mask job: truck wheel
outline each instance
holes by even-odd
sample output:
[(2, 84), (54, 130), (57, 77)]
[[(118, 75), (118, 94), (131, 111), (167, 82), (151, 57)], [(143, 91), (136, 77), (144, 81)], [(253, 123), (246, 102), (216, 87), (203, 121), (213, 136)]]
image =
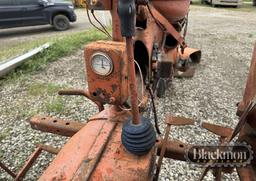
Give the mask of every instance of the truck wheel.
[(70, 25), (70, 23), (68, 17), (64, 15), (56, 15), (55, 17), (54, 15), (53, 21), (53, 25), (55, 29), (59, 31), (63, 31), (69, 29)]

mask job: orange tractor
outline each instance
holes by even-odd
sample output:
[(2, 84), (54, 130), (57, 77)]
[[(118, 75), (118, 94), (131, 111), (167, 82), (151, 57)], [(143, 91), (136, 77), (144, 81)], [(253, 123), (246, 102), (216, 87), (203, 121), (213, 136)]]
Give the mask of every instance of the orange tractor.
[[(10, 174), (16, 180), (21, 180), (43, 150), (57, 155), (50, 165), (38, 179), (42, 181), (57, 180), (100, 180), (115, 181), (124, 180), (139, 181), (158, 180), (163, 158), (170, 158), (183, 161), (193, 160), (193, 156), (198, 156), (198, 147), (180, 142), (168, 139), (171, 126), (193, 125), (194, 121), (186, 118), (170, 116), (166, 118), (166, 129), (163, 135), (159, 130), (154, 101), (155, 95), (159, 97), (164, 96), (165, 91), (174, 76), (183, 77), (192, 77), (195, 71), (194, 65), (200, 61), (201, 54), (199, 50), (188, 48), (185, 40), (190, 0), (154, 0), (150, 1), (144, 0), (88, 0), (86, 3), (88, 8), (87, 12), (90, 20), (90, 12), (94, 16), (94, 10), (104, 10), (111, 11), (112, 19), (112, 36), (108, 33), (105, 27), (99, 22), (102, 28), (96, 27), (113, 39), (111, 40), (93, 42), (85, 46), (85, 63), (87, 72), (88, 90), (65, 90), (59, 91), (59, 95), (74, 95), (86, 97), (97, 105), (99, 112), (84, 123), (63, 120), (45, 116), (34, 116), (29, 120), (32, 128), (42, 131), (70, 137), (69, 141), (60, 149), (45, 145), (39, 145), (18, 173), (13, 172), (0, 162), (0, 167)], [(227, 128), (207, 123), (202, 123), (202, 127), (220, 136), (220, 145), (215, 148), (223, 150), (225, 143), (229, 142), (239, 133), (239, 141), (246, 141), (252, 145), (256, 145), (254, 139), (255, 118), (255, 103), (253, 98), (256, 93), (255, 67), (256, 59), (256, 51), (253, 59), (244, 99), (239, 105), (240, 122), (234, 130)], [(205, 166), (201, 177), (201, 181), (209, 170), (214, 170), (215, 179), (220, 181), (222, 172), (232, 172), (234, 168), (227, 168), (222, 165), (217, 167), (209, 160), (201, 163), (199, 158), (195, 162)], [(255, 178), (255, 162), (251, 162), (247, 167), (237, 168), (241, 180), (251, 180)], [(148, 112), (154, 111), (154, 121), (144, 115)], [(243, 150), (247, 148), (240, 145), (239, 150)], [(251, 157), (240, 161), (247, 162)], [(245, 153), (251, 153), (250, 149)], [(214, 163), (219, 161), (215, 158)]]

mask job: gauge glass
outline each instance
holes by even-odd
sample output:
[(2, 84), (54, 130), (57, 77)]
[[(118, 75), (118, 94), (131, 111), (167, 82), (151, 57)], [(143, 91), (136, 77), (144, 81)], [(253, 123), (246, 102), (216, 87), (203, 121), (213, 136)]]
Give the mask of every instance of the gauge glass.
[(113, 63), (111, 59), (106, 55), (103, 53), (96, 53), (92, 56), (91, 61), (91, 65), (94, 72), (99, 75), (106, 76), (110, 74), (112, 72), (113, 68)]

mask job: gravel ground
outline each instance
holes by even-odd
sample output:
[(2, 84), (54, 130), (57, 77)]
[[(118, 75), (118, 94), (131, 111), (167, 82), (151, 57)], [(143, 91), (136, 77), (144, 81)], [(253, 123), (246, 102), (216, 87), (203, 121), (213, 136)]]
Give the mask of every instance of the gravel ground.
[[(166, 98), (158, 99), (157, 104), (159, 118), (163, 123), (164, 117), (168, 114), (177, 115), (192, 118), (198, 121), (206, 121), (222, 125), (234, 127), (237, 122), (237, 117), (235, 116), (236, 108), (235, 104), (241, 100), (251, 58), (253, 46), (256, 36), (255, 30), (256, 26), (256, 22), (251, 20), (255, 17), (256, 13), (252, 12), (242, 12), (206, 7), (192, 6), (191, 9), (189, 29), (187, 41), (191, 47), (201, 48), (203, 55), (202, 62), (198, 65), (196, 75), (191, 79), (175, 79), (172, 86), (167, 92)], [(72, 56), (63, 58), (56, 62), (49, 64), (44, 71), (36, 72), (33, 74), (21, 77), (19, 81), (0, 82), (0, 108), (0, 160), (16, 171), (21, 167), (28, 155), (30, 155), (37, 143), (43, 143), (60, 147), (67, 141), (65, 138), (32, 130), (26, 120), (32, 115), (37, 113), (42, 114), (48, 114), (67, 119), (84, 120), (95, 113), (96, 107), (92, 104), (82, 98), (67, 97), (63, 98), (56, 96), (57, 90), (61, 88), (77, 88), (86, 87), (83, 65), (83, 53), (80, 49), (77, 53)], [(164, 164), (161, 171), (160, 180), (194, 180), (199, 177), (201, 169), (188, 164), (172, 160), (164, 160)], [(197, 126), (192, 127), (176, 128), (171, 133), (172, 138), (180, 140), (187, 143), (195, 143), (199, 144), (216, 143), (216, 137)], [(50, 154), (43, 154), (27, 175), (25, 180), (36, 180), (49, 163), (52, 158)], [(0, 170), (0, 180), (10, 180), (12, 179)], [(237, 180), (238, 178), (236, 174), (224, 176), (225, 180)], [(208, 174), (206, 180), (212, 180), (212, 175)], [(163, 130), (164, 126), (162, 122), (161, 129)]]

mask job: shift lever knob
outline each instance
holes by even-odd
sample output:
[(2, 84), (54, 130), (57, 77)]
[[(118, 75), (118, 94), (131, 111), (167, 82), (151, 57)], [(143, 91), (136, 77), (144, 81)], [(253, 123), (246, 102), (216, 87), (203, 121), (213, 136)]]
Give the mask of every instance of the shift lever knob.
[(131, 37), (135, 35), (135, 17), (136, 13), (135, 2), (134, 0), (119, 0), (118, 5), (118, 14), (120, 19), (121, 25), (121, 33), (123, 37)]

